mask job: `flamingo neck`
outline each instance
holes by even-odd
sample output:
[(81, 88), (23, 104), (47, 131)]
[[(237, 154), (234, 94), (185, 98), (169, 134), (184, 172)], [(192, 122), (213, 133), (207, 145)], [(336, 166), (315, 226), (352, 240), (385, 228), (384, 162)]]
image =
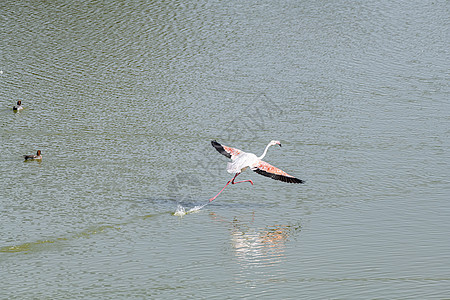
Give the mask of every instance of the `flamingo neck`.
[(257, 158), (260, 159), (260, 160), (265, 157), (266, 154), (268, 149), (271, 145), (270, 142), (266, 147), (263, 153), (260, 157)]

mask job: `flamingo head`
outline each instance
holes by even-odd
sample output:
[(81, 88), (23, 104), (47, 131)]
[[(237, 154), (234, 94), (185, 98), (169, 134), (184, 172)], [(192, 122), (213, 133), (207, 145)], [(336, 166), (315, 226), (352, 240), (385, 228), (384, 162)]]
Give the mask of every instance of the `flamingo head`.
[(273, 140), (268, 144), (271, 146), (275, 145), (279, 145), (281, 148), (281, 144), (280, 141)]

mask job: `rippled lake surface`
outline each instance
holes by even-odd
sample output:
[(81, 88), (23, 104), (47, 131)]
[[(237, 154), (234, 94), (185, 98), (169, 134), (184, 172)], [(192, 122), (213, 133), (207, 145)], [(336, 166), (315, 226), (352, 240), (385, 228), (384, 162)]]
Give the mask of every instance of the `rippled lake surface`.
[[(446, 1), (205, 1), (170, 1), (166, 2), (133, 1), (1, 1), (0, 56), (0, 239), (1, 297), (7, 299), (259, 298), (272, 299), (439, 299), (450, 298), (450, 51), (450, 3)], [(247, 171), (238, 177), (254, 181), (227, 187), (217, 199), (200, 210), (179, 217), (173, 214), (182, 208), (186, 211), (209, 201), (232, 177), (226, 171), (226, 160), (209, 143), (213, 140), (260, 156), (270, 139), (280, 140), (284, 147), (271, 147), (264, 160), (307, 182), (303, 185), (287, 184)], [(22, 155), (42, 151), (43, 161), (23, 162)], [(25, 109), (15, 114), (11, 107), (20, 99)]]

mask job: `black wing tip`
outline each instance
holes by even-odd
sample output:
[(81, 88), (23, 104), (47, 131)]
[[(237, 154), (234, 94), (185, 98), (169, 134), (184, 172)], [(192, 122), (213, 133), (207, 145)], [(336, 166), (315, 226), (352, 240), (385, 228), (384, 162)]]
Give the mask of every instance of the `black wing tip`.
[(231, 155), (226, 151), (225, 150), (222, 145), (215, 140), (211, 141), (212, 146), (220, 153), (225, 156), (229, 158), (231, 158)]
[[(305, 181), (294, 177), (288, 177), (279, 175), (275, 175), (275, 177), (272, 178), (280, 180), (282, 180), (281, 181), (289, 183), (301, 184), (305, 183)], [(277, 177), (279, 177), (279, 179), (278, 178), (274, 178)]]
[(259, 174), (277, 180), (289, 183), (294, 183), (301, 184), (305, 183), (305, 181), (294, 177), (289, 177), (275, 174), (267, 172), (263, 170), (259, 169), (255, 169), (254, 171)]
[(306, 181), (297, 178), (293, 178), (296, 180), (293, 182), (292, 183), (304, 184), (305, 182)]

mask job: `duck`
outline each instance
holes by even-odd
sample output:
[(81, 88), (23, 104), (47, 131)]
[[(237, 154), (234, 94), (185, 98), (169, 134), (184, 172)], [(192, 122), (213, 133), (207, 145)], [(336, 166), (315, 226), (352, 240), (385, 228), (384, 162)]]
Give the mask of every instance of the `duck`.
[(38, 150), (36, 155), (25, 155), (23, 156), (25, 160), (25, 161), (30, 160), (42, 160), (42, 157), (41, 152), (42, 151)]
[(21, 103), (20, 99), (17, 103), (17, 105), (13, 106), (13, 111), (18, 111), (23, 109), (22, 105), (21, 107)]

